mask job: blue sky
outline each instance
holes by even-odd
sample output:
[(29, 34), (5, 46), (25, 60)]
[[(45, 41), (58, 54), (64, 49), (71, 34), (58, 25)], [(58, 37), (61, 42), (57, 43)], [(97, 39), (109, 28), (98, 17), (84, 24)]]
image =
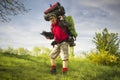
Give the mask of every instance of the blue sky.
[(116, 33), (118, 33), (120, 37), (120, 0), (26, 0), (25, 2), (25, 6), (30, 9), (31, 9), (30, 12), (26, 13), (23, 15), (18, 15), (13, 17), (9, 16), (13, 19), (8, 23), (1, 23), (0, 21), (0, 47), (5, 48), (6, 48), (9, 46), (11, 46), (15, 48), (19, 47), (23, 47), (28, 49), (32, 49), (35, 46), (42, 46), (52, 48), (51, 44), (50, 46), (51, 40), (46, 39), (42, 36), (40, 34), (43, 30), (48, 31), (50, 31), (50, 22), (45, 21), (43, 15), (44, 17), (44, 10), (46, 10), (49, 6), (49, 5), (54, 3), (56, 2), (60, 2), (62, 6), (64, 6), (66, 13), (65, 15), (70, 15), (73, 17), (75, 24), (76, 31), (78, 32), (78, 35), (75, 48), (75, 52), (82, 51), (90, 51), (90, 50), (95, 48), (95, 44), (92, 41), (93, 37), (95, 36), (95, 32), (101, 32), (105, 27), (108, 28), (108, 31)]

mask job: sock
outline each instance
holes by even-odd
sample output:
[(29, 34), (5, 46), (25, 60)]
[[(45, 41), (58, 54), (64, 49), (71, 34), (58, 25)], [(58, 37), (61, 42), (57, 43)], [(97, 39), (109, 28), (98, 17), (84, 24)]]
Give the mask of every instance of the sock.
[(51, 66), (52, 69), (56, 69), (56, 66), (54, 65)]
[(67, 72), (68, 68), (62, 68), (62, 72)]

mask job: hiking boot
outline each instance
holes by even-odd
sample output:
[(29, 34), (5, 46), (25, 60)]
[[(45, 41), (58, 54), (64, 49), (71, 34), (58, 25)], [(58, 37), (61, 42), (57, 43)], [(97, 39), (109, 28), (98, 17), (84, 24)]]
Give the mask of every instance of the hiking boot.
[(67, 75), (67, 71), (61, 73), (64, 75)]
[(65, 75), (67, 74), (67, 70), (69, 69), (66, 68), (62, 68), (62, 74)]
[(51, 69), (50, 72), (52, 74), (56, 74), (56, 69)]

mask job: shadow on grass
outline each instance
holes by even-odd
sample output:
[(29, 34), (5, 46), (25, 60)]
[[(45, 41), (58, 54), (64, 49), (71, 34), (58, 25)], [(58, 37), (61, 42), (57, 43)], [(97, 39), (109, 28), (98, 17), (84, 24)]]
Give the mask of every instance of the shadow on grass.
[(99, 74), (94, 78), (91, 80), (120, 80), (120, 69), (119, 69), (115, 67), (115, 69), (113, 66), (113, 68), (106, 70), (104, 70), (100, 73), (102, 74)]

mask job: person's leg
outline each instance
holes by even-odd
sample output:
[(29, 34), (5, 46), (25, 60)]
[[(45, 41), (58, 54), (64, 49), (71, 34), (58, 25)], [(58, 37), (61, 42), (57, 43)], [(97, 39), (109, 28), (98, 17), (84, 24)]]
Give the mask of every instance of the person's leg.
[(56, 44), (50, 54), (50, 58), (51, 66), (51, 71), (49, 72), (53, 73), (56, 73), (56, 67), (55, 60), (59, 54), (60, 52), (59, 47), (59, 43), (57, 46)]
[(67, 72), (68, 68), (68, 60), (64, 60), (63, 62), (63, 66), (62, 71), (63, 73)]
[(51, 59), (53, 58), (49, 59), (51, 60), (51, 68), (50, 72), (53, 74), (57, 73), (56, 72), (56, 68), (55, 59)]
[(52, 59), (51, 57), (51, 69), (56, 69), (55, 59)]
[(68, 60), (64, 60), (63, 63), (63, 68), (67, 68), (68, 66)]
[(55, 59), (52, 59), (51, 57), (50, 62), (51, 60), (51, 65), (57, 65), (55, 63)]
[(60, 46), (61, 53), (60, 54), (63, 61), (63, 65), (62, 70), (63, 73), (66, 73), (68, 69), (68, 61), (69, 57), (68, 50), (68, 43), (67, 42), (63, 42), (62, 44), (61, 42), (61, 48)]

